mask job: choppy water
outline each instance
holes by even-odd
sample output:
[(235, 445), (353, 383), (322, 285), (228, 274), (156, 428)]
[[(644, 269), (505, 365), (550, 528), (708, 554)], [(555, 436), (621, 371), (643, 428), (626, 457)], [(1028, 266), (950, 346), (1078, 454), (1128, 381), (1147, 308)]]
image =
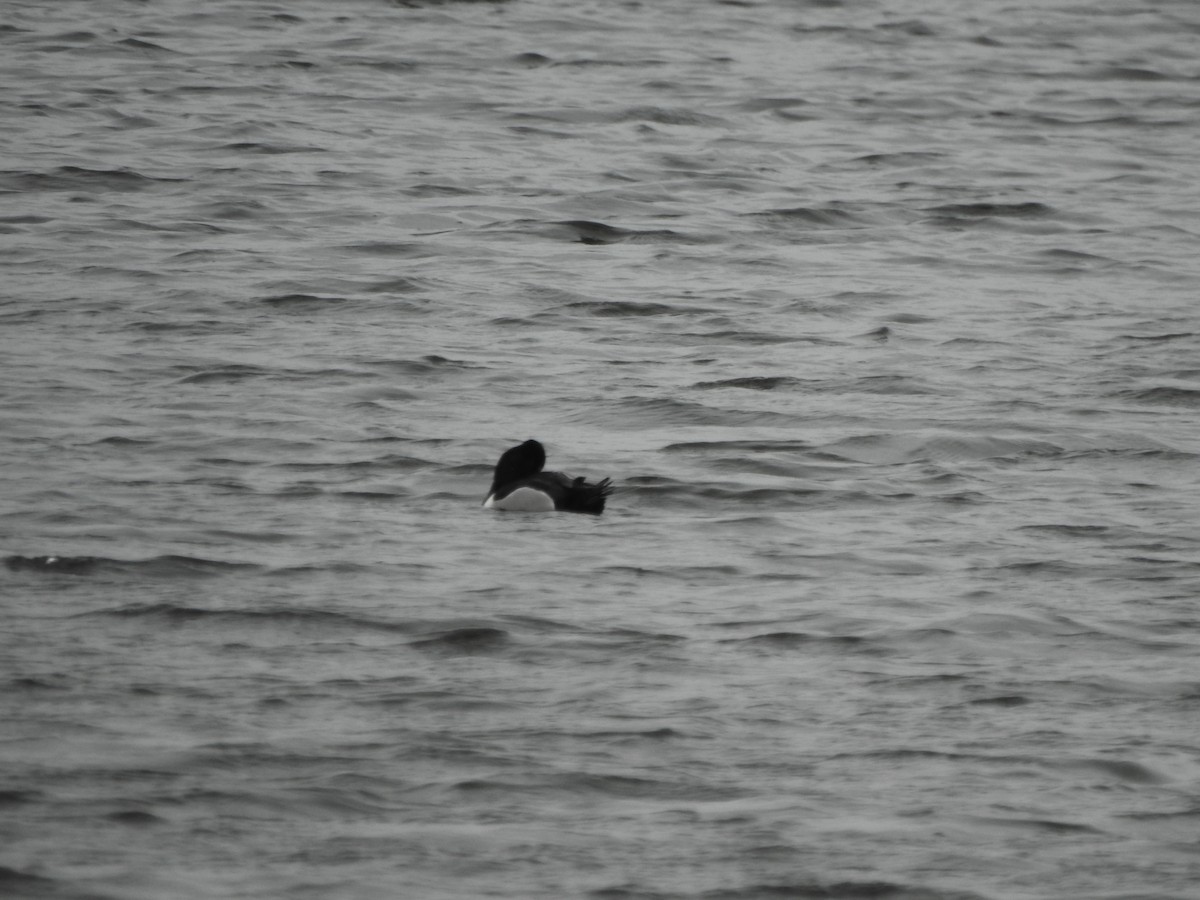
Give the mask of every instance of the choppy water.
[[(94, 2), (5, 6), (0, 243), (2, 634), (0, 638), (0, 892), (12, 898), (441, 898), (1042, 900), (1200, 897), (1200, 264), (1200, 11), (1191, 0), (597, 2)], [(527, 436), (546, 442), (554, 466), (619, 483), (605, 516), (493, 514), (478, 508), (499, 452)]]

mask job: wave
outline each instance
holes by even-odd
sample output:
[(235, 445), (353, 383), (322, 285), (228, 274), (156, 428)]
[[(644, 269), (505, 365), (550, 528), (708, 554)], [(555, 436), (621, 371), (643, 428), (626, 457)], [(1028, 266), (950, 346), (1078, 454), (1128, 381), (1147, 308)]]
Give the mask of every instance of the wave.
[(510, 633), (504, 629), (485, 626), (473, 626), (475, 627), (456, 628), (434, 636), (410, 642), (409, 646), (450, 655), (474, 655), (491, 653), (503, 649), (509, 644), (511, 637)]
[(0, 866), (0, 888), (6, 896), (15, 897), (55, 897), (64, 896), (69, 897), (70, 893), (59, 893), (64, 886), (53, 879), (4, 866)]
[[(835, 205), (824, 207), (805, 207), (772, 208), (743, 214), (745, 217), (764, 220), (778, 226), (785, 226), (812, 230), (862, 228), (880, 224), (880, 209), (869, 212), (861, 208), (851, 208)], [(895, 214), (894, 210), (888, 214)]]
[(801, 502), (812, 503), (827, 495), (843, 500), (847, 497), (846, 492), (806, 487), (740, 487), (724, 484), (677, 480), (664, 476), (634, 476), (622, 480), (620, 492), (623, 496), (645, 499), (657, 507), (673, 503), (692, 508), (711, 510), (715, 508), (728, 509), (736, 505), (754, 508), (758, 512), (775, 507), (794, 505)]
[(1112, 395), (1117, 398), (1158, 406), (1170, 406), (1192, 408), (1200, 407), (1200, 389), (1187, 388), (1166, 385), (1138, 390), (1119, 391)]
[(747, 645), (755, 648), (767, 650), (785, 650), (830, 648), (836, 651), (862, 646), (869, 641), (866, 637), (855, 635), (825, 635), (788, 631), (774, 631), (744, 637), (720, 639), (718, 643)]
[(949, 204), (926, 208), (925, 212), (950, 217), (965, 219), (1046, 217), (1056, 212), (1052, 206), (1036, 201), (1025, 202), (1011, 203), (986, 202)]
[(1126, 760), (1091, 757), (1076, 757), (1042, 756), (1020, 753), (977, 753), (920, 749), (909, 747), (840, 752), (829, 756), (830, 760), (876, 759), (888, 761), (915, 761), (926, 760), (987, 768), (1020, 766), (1071, 772), (1086, 772), (1121, 784), (1161, 784), (1170, 780), (1166, 775), (1140, 763)]
[(318, 629), (323, 633), (352, 631), (357, 632), (368, 631), (390, 633), (410, 634), (427, 627), (427, 623), (412, 621), (391, 621), (319, 609), (309, 609), (290, 607), (271, 607), (259, 609), (236, 608), (223, 609), (162, 603), (128, 605), (77, 614), (79, 618), (104, 618), (142, 621), (176, 626), (189, 625), (210, 625), (218, 627), (261, 628), (273, 631), (280, 628), (305, 628)]
[(811, 383), (804, 380), (790, 376), (747, 376), (743, 377), (723, 379), (714, 381), (705, 381), (694, 383), (693, 388), (701, 389), (737, 388), (760, 391), (771, 391), (783, 387), (796, 387)]
[(529, 234), (591, 245), (605, 245), (629, 242), (670, 243), (697, 244), (710, 242), (710, 238), (669, 229), (638, 229), (614, 226), (602, 222), (586, 220), (543, 221), (531, 219), (497, 223), (487, 227), (487, 231), (501, 233)]
[(628, 396), (615, 400), (605, 400), (567, 415), (568, 420), (578, 419), (590, 423), (610, 423), (613, 427), (634, 428), (645, 425), (656, 426), (725, 426), (740, 427), (758, 425), (763, 426), (798, 427), (804, 420), (802, 416), (765, 410), (741, 409), (713, 406), (699, 402), (662, 397)]
[[(891, 375), (872, 375), (833, 380), (802, 378), (780, 375), (764, 375), (760, 376), (747, 376), (693, 383), (692, 388), (707, 390), (734, 388), (761, 391), (771, 391), (781, 389), (797, 389), (809, 393), (856, 393), (880, 395), (926, 395), (937, 393), (933, 389), (921, 383), (918, 377)], [(864, 336), (879, 341), (887, 341), (888, 333), (886, 328)]]
[(104, 557), (47, 555), (41, 556), (12, 555), (4, 558), (5, 565), (10, 571), (53, 574), (89, 575), (107, 572), (133, 573), (161, 578), (216, 576), (235, 572), (260, 571), (265, 567), (247, 563), (236, 563), (177, 555), (165, 555), (142, 560), (124, 560)]
[(49, 191), (120, 192), (133, 192), (143, 190), (161, 183), (181, 182), (187, 180), (179, 178), (160, 178), (147, 176), (128, 168), (94, 169), (69, 165), (55, 168), (46, 172), (0, 172), (0, 189), (18, 192)]
[(917, 435), (874, 433), (853, 436), (822, 446), (819, 451), (834, 458), (873, 464), (895, 464), (922, 461), (992, 460), (1011, 459), (1033, 456), (1055, 456), (1063, 453), (1063, 447), (1047, 441), (1025, 438), (1006, 438), (991, 436), (943, 436), (925, 437)]
[[(706, 900), (918, 900), (988, 900), (988, 895), (956, 889), (941, 889), (927, 884), (910, 884), (888, 881), (830, 881), (794, 880), (759, 881), (739, 886), (731, 886), (696, 894), (663, 893), (657, 890), (630, 885), (592, 890), (586, 896), (591, 900), (681, 900), (685, 897), (702, 897)], [(743, 866), (761, 850), (749, 850), (740, 861)]]
[(733, 452), (740, 455), (752, 453), (806, 452), (814, 448), (811, 443), (794, 439), (773, 439), (769, 440), (736, 439), (732, 440), (682, 442), (669, 444), (662, 449), (666, 453), (699, 453), (703, 454), (718, 453), (724, 454)]

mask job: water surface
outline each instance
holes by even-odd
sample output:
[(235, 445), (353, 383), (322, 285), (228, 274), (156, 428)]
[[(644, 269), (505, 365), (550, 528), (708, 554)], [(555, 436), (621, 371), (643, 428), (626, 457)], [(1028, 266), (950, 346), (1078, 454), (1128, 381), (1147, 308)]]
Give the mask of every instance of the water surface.
[[(1200, 877), (1200, 616), (1200, 317), (1195, 302), (1200, 246), (1200, 18), (1191, 2), (1024, 0), (997, 6), (931, 0), (700, 2), (123, 2), (11, 3), (0, 31), (3, 59), (0, 507), (0, 684), (0, 890), (14, 898), (589, 898), (1032, 900), (1193, 897)], [(547, 444), (552, 466), (619, 484), (604, 516), (496, 514), (479, 509), (500, 451), (531, 436)]]

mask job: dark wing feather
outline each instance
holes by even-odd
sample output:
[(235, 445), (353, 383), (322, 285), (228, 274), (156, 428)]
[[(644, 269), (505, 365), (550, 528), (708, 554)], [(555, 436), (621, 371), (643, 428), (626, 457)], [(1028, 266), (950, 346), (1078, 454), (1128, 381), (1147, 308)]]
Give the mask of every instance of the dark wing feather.
[(566, 502), (559, 507), (576, 511), (599, 514), (604, 511), (606, 499), (612, 492), (611, 479), (605, 478), (596, 484), (589, 484), (584, 477), (577, 477), (571, 483), (567, 491)]

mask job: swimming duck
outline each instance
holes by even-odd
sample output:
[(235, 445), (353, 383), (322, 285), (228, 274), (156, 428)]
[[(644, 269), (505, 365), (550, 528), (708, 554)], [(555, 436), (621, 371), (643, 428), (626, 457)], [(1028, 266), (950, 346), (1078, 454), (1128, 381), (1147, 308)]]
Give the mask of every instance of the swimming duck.
[(582, 477), (572, 478), (561, 473), (543, 471), (546, 457), (543, 445), (532, 438), (504, 452), (497, 463), (491, 488), (483, 504), (485, 508), (509, 511), (542, 512), (558, 510), (598, 514), (603, 512), (606, 498), (612, 493), (611, 479), (606, 478), (592, 485)]

